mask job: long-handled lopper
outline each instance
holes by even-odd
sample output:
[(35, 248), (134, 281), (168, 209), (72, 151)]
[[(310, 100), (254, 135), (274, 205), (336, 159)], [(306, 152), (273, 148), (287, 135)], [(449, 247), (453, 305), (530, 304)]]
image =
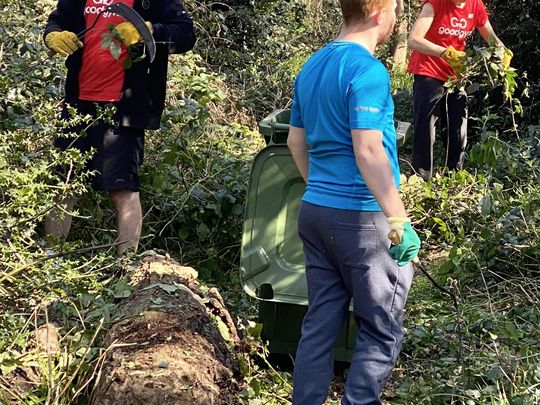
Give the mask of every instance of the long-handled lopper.
[[(418, 257), (415, 257), (412, 261), (413, 264), (421, 270), (421, 271), (436, 288), (447, 295), (452, 299), (458, 320), (457, 324), (457, 328), (459, 343), (459, 347), (458, 351), (459, 361), (462, 367), (463, 373), (463, 383), (465, 386), (465, 367), (463, 355), (463, 332), (461, 328), (461, 323), (462, 319), (461, 315), (459, 311), (458, 302), (456, 295), (449, 290), (450, 289), (445, 288), (435, 281), (420, 261)], [(398, 232), (394, 230), (392, 230), (388, 233), (388, 237), (393, 244), (396, 245), (400, 243), (400, 238)]]

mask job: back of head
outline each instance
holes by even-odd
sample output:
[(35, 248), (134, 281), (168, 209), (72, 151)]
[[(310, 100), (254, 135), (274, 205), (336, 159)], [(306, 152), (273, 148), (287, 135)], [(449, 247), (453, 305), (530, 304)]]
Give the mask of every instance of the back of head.
[(386, 6), (392, 1), (388, 0), (340, 0), (340, 4), (343, 16), (343, 19), (346, 25), (351, 25), (357, 23), (364, 23), (367, 19), (373, 12)]

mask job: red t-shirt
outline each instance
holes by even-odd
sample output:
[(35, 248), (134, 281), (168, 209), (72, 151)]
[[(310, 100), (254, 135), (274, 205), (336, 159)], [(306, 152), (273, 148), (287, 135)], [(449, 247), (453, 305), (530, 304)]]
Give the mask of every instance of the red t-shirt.
[[(459, 8), (450, 0), (424, 0), (423, 4), (429, 2), (433, 6), (434, 12), (434, 17), (431, 26), (424, 37), (431, 42), (446, 48), (451, 45), (457, 50), (464, 51), (467, 38), (473, 33), (475, 28), (484, 26), (488, 20), (488, 15), (485, 6), (481, 0), (467, 0), (463, 8)], [(432, 56), (413, 50), (410, 59), (408, 67), (408, 72), (414, 74), (418, 74), (434, 78), (445, 81), (450, 77), (455, 76), (453, 70), (443, 58), (439, 56)]]
[[(123, 85), (125, 72), (122, 64), (127, 56), (124, 45), (122, 44), (122, 53), (117, 61), (111, 54), (109, 48), (102, 49), (101, 44), (103, 40), (101, 34), (106, 33), (110, 25), (117, 25), (125, 21), (121, 16), (106, 12), (101, 14), (93, 28), (86, 33), (83, 40), (84, 44), (81, 69), (79, 75), (79, 98), (83, 100), (107, 102), (114, 102), (119, 101)], [(116, 0), (86, 0), (84, 12), (87, 27), (91, 25), (100, 11), (105, 7), (120, 1)], [(134, 0), (120, 0), (129, 6), (133, 6)]]

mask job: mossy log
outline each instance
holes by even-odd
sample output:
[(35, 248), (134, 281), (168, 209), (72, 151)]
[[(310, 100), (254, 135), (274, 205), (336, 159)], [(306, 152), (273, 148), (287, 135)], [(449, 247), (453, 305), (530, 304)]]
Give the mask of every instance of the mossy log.
[(118, 319), (108, 331), (103, 344), (108, 353), (91, 398), (92, 405), (179, 404), (229, 405), (238, 403), (237, 396), (240, 384), (239, 368), (234, 353), (239, 341), (234, 323), (218, 291), (214, 288), (207, 289), (197, 281), (197, 273), (194, 269), (180, 265), (172, 259), (161, 256), (149, 256), (142, 260), (131, 278), (134, 289), (129, 297), (119, 305), (114, 314), (114, 319)]

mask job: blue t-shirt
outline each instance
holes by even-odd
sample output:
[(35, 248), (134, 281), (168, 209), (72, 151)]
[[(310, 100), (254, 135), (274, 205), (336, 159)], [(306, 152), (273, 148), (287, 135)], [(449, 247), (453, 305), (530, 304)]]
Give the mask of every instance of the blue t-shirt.
[(390, 79), (386, 68), (362, 46), (356, 43), (335, 41), (328, 44), (310, 57), (295, 80), (290, 125), (305, 129), (309, 158), (309, 170), (306, 190), (302, 199), (312, 204), (334, 208), (364, 211), (381, 211), (379, 204), (369, 190), (358, 169), (353, 149), (351, 129), (379, 130), (383, 133), (383, 145), (391, 165), (396, 185), (399, 186), (399, 168), (397, 154), (396, 135), (393, 118), (394, 106), (390, 91)]

